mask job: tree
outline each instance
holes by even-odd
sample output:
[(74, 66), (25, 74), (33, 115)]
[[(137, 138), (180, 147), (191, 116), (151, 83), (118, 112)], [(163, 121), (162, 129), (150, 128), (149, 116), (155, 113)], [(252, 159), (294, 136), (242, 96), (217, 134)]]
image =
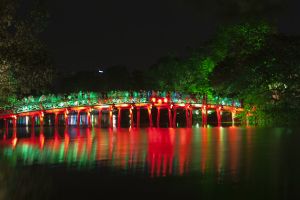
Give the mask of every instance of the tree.
[[(224, 95), (238, 97), (244, 100), (245, 108), (249, 108), (253, 115), (253, 119), (259, 119), (254, 122), (263, 125), (283, 125), (292, 124), (300, 114), (300, 84), (299, 80), (300, 62), (299, 56), (300, 44), (299, 38), (289, 37), (276, 34), (268, 34), (263, 40), (262, 44), (257, 48), (252, 48), (246, 53), (237, 52), (229, 54), (223, 61), (218, 64), (213, 73), (212, 78), (212, 82), (214, 83), (215, 89)], [(241, 47), (237, 47), (239, 50)]]
[(42, 1), (36, 0), (31, 1), (13, 0), (0, 0), (0, 69), (1, 75), (0, 101), (2, 104), (7, 102), (9, 97), (16, 96), (20, 96), (45, 92), (49, 87), (53, 78), (53, 69), (45, 47), (39, 39), (40, 34), (44, 29), (46, 24), (47, 14), (43, 6)]
[(183, 92), (203, 94), (208, 94), (212, 92), (211, 87), (208, 78), (209, 74), (213, 71), (214, 63), (209, 56), (204, 56), (200, 53), (196, 52), (185, 59), (180, 59), (174, 55), (170, 55), (159, 60), (158, 63), (150, 68), (150, 73), (151, 85), (155, 85), (154, 89), (169, 91), (178, 91)]

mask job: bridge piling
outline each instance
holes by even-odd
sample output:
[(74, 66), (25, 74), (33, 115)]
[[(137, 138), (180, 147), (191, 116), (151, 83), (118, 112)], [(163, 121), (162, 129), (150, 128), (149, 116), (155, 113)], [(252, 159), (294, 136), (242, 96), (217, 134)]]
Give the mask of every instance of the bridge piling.
[(122, 110), (120, 106), (118, 109), (118, 116), (117, 127), (120, 128), (121, 126), (121, 115), (122, 117), (121, 112)]
[(57, 127), (59, 126), (58, 121), (58, 113), (54, 113), (54, 126)]
[(205, 105), (204, 105), (201, 110), (202, 114), (202, 125), (203, 127), (207, 127), (207, 110)]
[(133, 114), (133, 108), (132, 106), (129, 110), (130, 116), (130, 127), (133, 128), (135, 126)]
[(9, 126), (9, 124), (8, 126), (9, 120), (10, 119), (5, 118), (4, 121), (4, 126), (7, 131)]
[(17, 116), (14, 115), (12, 119), (13, 125), (13, 126), (14, 131), (17, 127)]
[(140, 126), (140, 107), (137, 107), (137, 120), (136, 127), (139, 128)]
[(91, 111), (90, 107), (87, 111), (87, 123), (88, 127), (91, 127), (92, 126), (91, 119)]
[(193, 109), (192, 108), (188, 109), (189, 111), (189, 127), (192, 127), (193, 117)]
[(186, 117), (186, 127), (189, 127), (190, 122), (189, 121), (189, 109), (187, 108), (185, 109)]
[(160, 127), (160, 107), (157, 107), (157, 114), (156, 127)]
[(31, 126), (32, 130), (35, 126), (35, 116), (34, 115), (30, 115)]
[(152, 115), (151, 108), (152, 110), (152, 106), (148, 106), (147, 110), (148, 109), (149, 124), (149, 127), (153, 127)]
[(39, 116), (40, 122), (40, 127), (42, 128), (44, 125), (44, 114), (42, 111)]
[(170, 106), (168, 109), (168, 114), (169, 126), (171, 129), (172, 125), (172, 112)]
[(68, 121), (68, 112), (67, 108), (64, 112), (65, 128), (66, 126), (67, 128), (69, 124)]
[(99, 128), (101, 128), (102, 114), (102, 109), (99, 109), (98, 112), (98, 124)]
[(112, 105), (109, 109), (109, 127), (112, 128), (113, 128), (113, 109)]
[(177, 110), (178, 109), (174, 108), (173, 119), (173, 127), (176, 128), (176, 120), (177, 114)]
[(78, 110), (77, 113), (77, 127), (80, 127), (80, 110)]
[(216, 108), (217, 120), (217, 126), (220, 127), (221, 127), (222, 118), (221, 117), (221, 111), (222, 113), (221, 108), (220, 106)]
[(232, 125), (234, 128), (235, 124), (235, 121), (236, 111), (234, 110), (233, 109), (231, 113), (232, 119)]

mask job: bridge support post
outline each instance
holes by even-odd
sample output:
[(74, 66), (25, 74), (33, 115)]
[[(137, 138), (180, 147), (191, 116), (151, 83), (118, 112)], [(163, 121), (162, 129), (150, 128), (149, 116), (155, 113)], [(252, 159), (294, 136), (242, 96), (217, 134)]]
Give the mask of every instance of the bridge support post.
[(153, 108), (150, 106), (148, 106), (148, 111), (149, 123), (149, 127), (153, 127), (152, 114), (151, 109)]
[(65, 125), (65, 127), (68, 127), (69, 123), (68, 122), (68, 110), (66, 109), (64, 113)]
[(140, 107), (137, 107), (137, 122), (136, 127), (139, 128), (140, 126)]
[(189, 127), (192, 127), (193, 113), (193, 112), (192, 108), (189, 108)]
[(205, 104), (202, 108), (202, 125), (203, 127), (207, 127), (207, 110)]
[(98, 124), (99, 128), (101, 128), (102, 114), (102, 109), (99, 109), (98, 112)]
[(129, 110), (130, 116), (130, 127), (133, 128), (134, 126), (134, 121), (133, 112), (133, 108), (132, 106)]
[(9, 127), (8, 129), (9, 124), (8, 126), (9, 120), (6, 118), (4, 118), (4, 125), (5, 131), (3, 139), (5, 140), (7, 138), (8, 134), (8, 131)]
[(78, 110), (77, 113), (77, 125), (79, 128), (80, 124), (80, 110)]
[(4, 121), (4, 126), (5, 130), (8, 130), (8, 124), (9, 120), (5, 118)]
[(111, 106), (109, 109), (109, 127), (112, 128), (113, 128), (113, 109)]
[(246, 126), (249, 127), (249, 114), (247, 112), (246, 117)]
[(17, 138), (17, 116), (13, 116), (13, 138)]
[(186, 127), (189, 127), (190, 122), (189, 121), (189, 109), (187, 108), (185, 109), (186, 113)]
[(40, 115), (39, 114), (40, 122), (40, 127), (42, 128), (44, 125), (44, 114), (42, 111)]
[(15, 130), (17, 127), (17, 116), (13, 116), (12, 120), (13, 122), (13, 129)]
[(92, 123), (91, 125), (91, 111), (89, 108), (87, 111), (87, 123), (88, 127), (91, 127)]
[(58, 113), (55, 113), (54, 126), (57, 127), (58, 127)]
[(221, 114), (221, 107), (220, 106), (216, 109), (217, 119), (217, 126), (220, 127), (221, 127), (221, 121), (222, 123)]
[(34, 115), (32, 115), (30, 116), (31, 124), (31, 128), (34, 129), (35, 125), (35, 119)]
[(160, 107), (157, 107), (157, 116), (156, 123), (156, 127), (160, 127)]
[(122, 110), (119, 106), (118, 111), (118, 118), (117, 127), (120, 128), (121, 126), (121, 112)]
[(177, 114), (177, 110), (178, 109), (174, 108), (173, 119), (173, 127), (176, 128), (176, 120)]
[(172, 127), (172, 114), (170, 106), (168, 109), (168, 117), (169, 123), (169, 127)]
[(236, 111), (234, 110), (231, 111), (232, 121), (232, 126), (235, 126), (235, 121)]

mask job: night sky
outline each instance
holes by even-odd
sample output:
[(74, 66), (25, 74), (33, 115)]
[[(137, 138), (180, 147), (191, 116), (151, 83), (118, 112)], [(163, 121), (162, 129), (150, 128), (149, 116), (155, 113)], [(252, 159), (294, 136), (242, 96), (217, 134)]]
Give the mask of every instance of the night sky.
[(208, 1), (194, 0), (91, 0), (84, 1), (63, 0), (48, 0), (48, 6), (51, 19), (43, 37), (49, 48), (57, 68), (63, 71), (95, 70), (100, 67), (104, 68), (116, 65), (123, 65), (131, 69), (136, 68), (146, 68), (153, 64), (161, 57), (165, 56), (169, 53), (174, 53), (178, 55), (183, 55), (190, 49), (197, 48), (215, 35), (218, 26), (231, 23), (250, 13), (259, 17), (266, 17), (278, 25), (280, 32), (296, 35), (300, 33), (299, 21), (300, 17), (300, 2), (296, 0), (270, 0), (266, 1), (260, 0), (251, 0), (243, 2), (252, 2), (252, 5), (239, 4), (244, 0), (212, 0)]

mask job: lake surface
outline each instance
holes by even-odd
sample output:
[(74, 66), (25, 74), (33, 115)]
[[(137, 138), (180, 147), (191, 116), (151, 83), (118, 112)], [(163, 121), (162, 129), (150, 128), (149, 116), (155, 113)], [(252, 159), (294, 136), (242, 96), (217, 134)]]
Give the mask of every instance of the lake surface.
[(93, 199), (100, 199), (107, 195), (111, 198), (152, 199), (172, 198), (235, 199), (300, 199), (300, 133), (294, 129), (272, 128), (267, 129), (230, 127), (226, 128), (159, 128), (137, 129), (59, 128), (47, 128), (41, 129), (19, 128), (14, 138), (12, 131), (5, 137), (1, 131), (0, 150), (0, 199), (10, 195), (11, 199)]

